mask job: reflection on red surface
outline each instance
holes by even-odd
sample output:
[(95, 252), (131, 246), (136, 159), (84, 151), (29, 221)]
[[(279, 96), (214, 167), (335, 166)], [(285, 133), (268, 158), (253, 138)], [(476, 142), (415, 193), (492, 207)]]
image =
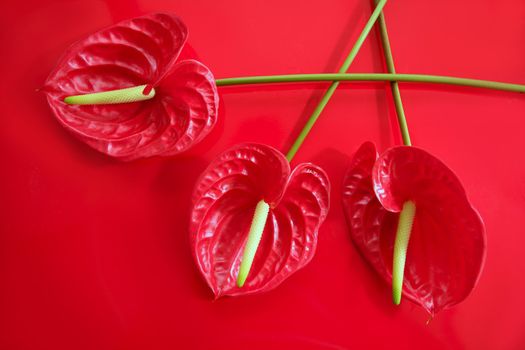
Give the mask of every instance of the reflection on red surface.
[(399, 215), (406, 201), (413, 201), (417, 209), (409, 245), (403, 285), (403, 296), (420, 305), (432, 315), (464, 300), (470, 293), (478, 281), (486, 254), (486, 241), (484, 225), (478, 213), (471, 205), (460, 182), (454, 173), (440, 161), (428, 153), (415, 147), (401, 146), (391, 148), (378, 157), (375, 146), (367, 141), (356, 153), (344, 181), (343, 202), (352, 239), (362, 255), (387, 283), (391, 286), (394, 243)]
[[(218, 99), (214, 78), (209, 69), (196, 60), (176, 61), (187, 39), (187, 30), (183, 22), (176, 16), (158, 13), (127, 20), (101, 30), (72, 45), (63, 56), (47, 80), (44, 89), (48, 97), (48, 101), (58, 120), (71, 132), (92, 147), (103, 153), (126, 160), (156, 155), (169, 156), (185, 151), (208, 134), (216, 122)], [(62, 101), (68, 96), (120, 89), (149, 83), (159, 91), (152, 100), (114, 105), (67, 105)]]
[[(243, 144), (227, 150), (211, 163), (198, 180), (193, 195), (193, 206), (190, 228), (192, 247), (199, 269), (217, 298), (223, 295), (242, 295), (271, 290), (283, 282), (286, 278), (309, 263), (315, 254), (318, 238), (318, 231), (328, 212), (330, 187), (328, 177), (321, 168), (309, 163), (298, 164), (292, 172), (284, 155), (273, 148), (260, 144)], [(241, 289), (236, 286), (238, 272), (255, 207), (261, 199), (270, 205), (270, 211), (256, 255), (245, 285)]]

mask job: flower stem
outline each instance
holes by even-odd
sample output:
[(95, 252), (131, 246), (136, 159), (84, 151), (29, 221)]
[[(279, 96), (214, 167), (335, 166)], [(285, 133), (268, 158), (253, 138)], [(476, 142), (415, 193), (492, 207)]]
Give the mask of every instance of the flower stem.
[[(400, 93), (399, 86), (397, 81), (392, 81), (390, 84), (399, 125), (404, 145), (411, 146), (411, 141)], [(388, 73), (395, 74), (396, 72), (394, 62), (387, 30), (385, 17), (382, 12), (379, 17), (380, 38), (381, 38), (382, 45)]]
[[(399, 215), (398, 227), (395, 238), (392, 267), (392, 290), (393, 304), (400, 305), (403, 287), (404, 273), (408, 246), (416, 211), (416, 207), (413, 201), (406, 201)], [(411, 141), (397, 80), (390, 83), (398, 121), (404, 145), (411, 146)], [(392, 74), (396, 73), (393, 57), (387, 30), (385, 17), (382, 12), (379, 18), (380, 35), (385, 59), (388, 72)]]
[[(339, 81), (334, 81), (330, 86), (315, 109), (295, 141), (286, 155), (287, 160), (291, 161), (304, 141), (323, 110), (334, 93), (339, 84)], [(351, 50), (339, 70), (339, 73), (345, 73), (348, 69), (359, 51), (363, 43), (377, 19), (387, 0), (380, 0), (372, 14)]]
[(248, 240), (244, 249), (243, 255), (237, 279), (237, 285), (239, 288), (243, 287), (253, 263), (254, 258), (263, 233), (269, 212), (269, 205), (262, 200), (257, 203), (248, 236)]
[[(245, 246), (237, 280), (237, 285), (239, 288), (243, 287), (250, 270), (259, 244), (264, 230), (269, 211), (269, 205), (263, 201), (259, 201), (255, 209), (254, 215), (249, 232), (247, 242)], [(286, 159), (290, 162), (305, 139), (339, 84), (339, 81), (333, 81), (329, 88), (315, 109), (292, 146), (286, 155)], [(348, 69), (358, 52), (385, 4), (387, 0), (380, 0), (374, 11), (347, 57), (339, 70), (339, 73), (345, 73)]]
[(416, 211), (416, 207), (413, 201), (408, 201), (404, 203), (403, 208), (400, 214), (397, 229), (394, 246), (392, 278), (392, 295), (394, 304), (399, 305), (401, 300), (402, 291), (405, 265), (407, 250)]
[(109, 104), (114, 104), (127, 103), (146, 100), (153, 98), (155, 95), (155, 90), (151, 85), (147, 84), (143, 85), (126, 88), (108, 91), (87, 94), (70, 96), (66, 97), (63, 101), (67, 104), (82, 105)]
[(367, 73), (348, 73), (344, 74), (338, 73), (322, 73), (318, 74), (297, 74), (285, 75), (251, 76), (216, 79), (216, 86), (232, 86), (262, 84), (293, 83), (334, 82), (332, 81), (345, 82), (378, 82), (393, 81), (414, 83), (437, 84), (453, 85), (504, 91), (521, 93), (525, 93), (525, 85), (474, 79), (445, 76), (417, 74), (407, 74)]

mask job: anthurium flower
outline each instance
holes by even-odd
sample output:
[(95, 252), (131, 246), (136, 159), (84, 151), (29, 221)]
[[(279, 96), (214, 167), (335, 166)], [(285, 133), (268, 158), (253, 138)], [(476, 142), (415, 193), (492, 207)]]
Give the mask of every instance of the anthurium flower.
[[(319, 228), (326, 216), (329, 208), (329, 180), (323, 170), (310, 163), (299, 164), (292, 172), (284, 155), (275, 149), (266, 145), (249, 143), (236, 146), (219, 155), (208, 167), (197, 182), (192, 199), (193, 205), (190, 228), (192, 249), (199, 269), (216, 296), (249, 294), (271, 290), (309, 262), (315, 253)], [(252, 221), (262, 211), (267, 217), (250, 273), (239, 282), (238, 276), (250, 229), (258, 224)]]
[[(50, 106), (59, 122), (67, 129), (90, 146), (106, 154), (126, 160), (157, 155), (172, 155), (185, 151), (208, 134), (217, 121), (218, 95), (213, 75), (207, 67), (195, 60), (176, 61), (186, 41), (188, 33), (186, 26), (178, 17), (168, 14), (156, 13), (121, 22), (92, 34), (69, 47), (47, 79), (44, 89)], [(122, 96), (122, 90), (127, 88), (136, 94)], [(99, 99), (98, 104), (91, 104), (94, 96)], [(107, 92), (101, 100), (100, 92)], [(135, 102), (123, 103), (130, 100)]]
[(344, 181), (343, 194), (343, 204), (352, 239), (361, 254), (383, 279), (389, 283), (393, 281), (393, 263), (396, 234), (407, 221), (399, 215), (411, 215), (411, 232), (407, 250), (402, 293), (404, 297), (421, 306), (432, 315), (441, 310), (452, 306), (464, 300), (474, 288), (480, 275), (486, 254), (486, 240), (484, 224), (477, 211), (472, 207), (458, 178), (445, 164), (425, 151), (414, 147), (400, 146), (391, 148), (379, 156), (373, 143), (364, 143), (354, 156)]

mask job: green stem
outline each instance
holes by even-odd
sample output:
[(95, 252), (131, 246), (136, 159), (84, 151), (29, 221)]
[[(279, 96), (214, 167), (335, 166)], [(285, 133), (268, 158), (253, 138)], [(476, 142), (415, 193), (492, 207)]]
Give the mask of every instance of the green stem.
[(254, 258), (263, 233), (269, 212), (269, 205), (262, 200), (257, 203), (250, 228), (246, 245), (244, 249), (243, 255), (237, 279), (237, 285), (239, 288), (243, 287), (253, 263)]
[[(240, 289), (244, 284), (247, 278), (263, 233), (265, 224), (268, 218), (269, 206), (264, 201), (260, 201), (256, 206), (246, 245), (244, 248), (243, 256), (237, 279), (237, 285)], [(324, 108), (332, 96), (339, 83), (338, 81), (334, 81), (330, 86), (306, 123), (299, 135), (286, 155), (286, 159), (290, 162), (319, 117)], [(339, 69), (339, 73), (345, 73), (349, 68), (371, 29), (377, 19), (387, 0), (380, 0), (371, 16), (350, 52)], [(216, 85), (220, 85), (220, 80), (218, 80)]]
[[(240, 289), (244, 284), (248, 275), (264, 230), (269, 211), (269, 205), (263, 201), (259, 201), (256, 207), (248, 236), (247, 242), (245, 246), (237, 280), (237, 285)], [(287, 160), (290, 162), (301, 145), (339, 84), (339, 81), (334, 81), (329, 88), (312, 114), (286, 156)], [(387, 0), (380, 0), (373, 13), (338, 72), (343, 73), (347, 71), (379, 15)]]
[(400, 214), (398, 224), (395, 240), (393, 258), (392, 283), (392, 295), (394, 304), (399, 305), (401, 300), (403, 282), (407, 250), (416, 211), (416, 207), (413, 201), (408, 201), (404, 203), (403, 208)]
[[(360, 73), (321, 73), (317, 74), (297, 74), (285, 75), (251, 76), (239, 77), (216, 79), (216, 86), (232, 86), (262, 84), (295, 83), (336, 82), (399, 82), (452, 85), (487, 89), (521, 93), (525, 93), (525, 85), (476, 79), (462, 78), (447, 76), (416, 74)], [(71, 104), (92, 104), (88, 100), (98, 95), (113, 92), (118, 92), (121, 90), (114, 90), (104, 92), (89, 94), (69, 96), (65, 98), (65, 102)], [(136, 91), (143, 91), (146, 85), (130, 88)], [(154, 89), (148, 94), (146, 99), (152, 98), (155, 93)]]
[(155, 95), (155, 90), (151, 85), (147, 84), (143, 85), (137, 86), (127, 88), (107, 91), (87, 94), (70, 96), (66, 97), (63, 101), (67, 104), (84, 105), (107, 104), (116, 104), (127, 103), (146, 100), (153, 98)]
[[(308, 120), (297, 138), (286, 155), (287, 160), (290, 162), (293, 158), (309, 133), (315, 123), (323, 110), (334, 93), (339, 84), (339, 81), (334, 81), (330, 86)], [(339, 70), (339, 73), (345, 73), (348, 69), (359, 51), (363, 43), (377, 19), (382, 10), (385, 5), (387, 0), (379, 0), (374, 11), (359, 36), (356, 42), (345, 60)]]
[[(392, 295), (394, 304), (399, 305), (401, 301), (405, 266), (408, 246), (416, 210), (416, 206), (411, 200), (404, 203), (400, 214), (395, 239), (392, 266)], [(392, 81), (390, 84), (394, 101), (398, 122), (404, 145), (411, 146), (411, 142), (399, 88), (397, 81)], [(385, 59), (388, 72), (392, 74), (396, 73), (393, 57), (387, 30), (385, 17), (382, 12), (379, 18), (380, 35)]]
[[(237, 279), (237, 287), (242, 287), (246, 281), (262, 235), (268, 217), (269, 207), (264, 201), (260, 201), (256, 206), (246, 245), (244, 248), (243, 256)], [(334, 81), (330, 86), (306, 123), (299, 135), (286, 155), (286, 159), (290, 162), (314, 125), (317, 119), (332, 96), (339, 83), (338, 81)], [(339, 73), (345, 73), (349, 68), (371, 29), (377, 19), (387, 0), (380, 0), (371, 16), (350, 52), (339, 69)], [(217, 85), (220, 85), (220, 80), (217, 80)]]
[(332, 82), (334, 81), (345, 82), (390, 82), (394, 81), (401, 82), (433, 84), (441, 84), (479, 88), (521, 93), (525, 93), (525, 85), (516, 84), (484, 80), (433, 75), (413, 74), (363, 73), (349, 73), (345, 74), (335, 73), (322, 73), (318, 74), (302, 74), (280, 75), (258, 76), (252, 76), (228, 78), (216, 79), (217, 86), (232, 86), (262, 84), (295, 83)]
[[(410, 146), (411, 142), (407, 123), (401, 98), (398, 82), (393, 80), (390, 84), (394, 100), (395, 107), (399, 125), (403, 141), (404, 144)], [(381, 13), (379, 19), (380, 34), (383, 50), (388, 72), (392, 74), (396, 73), (394, 62), (389, 39), (387, 30), (385, 17), (383, 13)]]

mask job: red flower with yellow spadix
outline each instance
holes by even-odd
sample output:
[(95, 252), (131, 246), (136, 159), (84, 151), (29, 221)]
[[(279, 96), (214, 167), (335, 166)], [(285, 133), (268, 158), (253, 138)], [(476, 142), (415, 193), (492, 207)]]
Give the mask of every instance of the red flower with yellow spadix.
[(158, 155), (169, 156), (185, 151), (204, 138), (216, 123), (218, 104), (218, 94), (213, 75), (207, 67), (195, 60), (176, 61), (186, 41), (188, 33), (186, 26), (178, 17), (169, 14), (155, 13), (121, 22), (94, 33), (74, 44), (68, 49), (48, 78), (43, 89), (47, 95), (48, 102), (58, 121), (68, 130), (90, 146), (103, 153), (121, 159), (127, 160)]
[(192, 250), (198, 267), (216, 297), (227, 295), (233, 296), (267, 291), (276, 287), (292, 274), (306, 265), (314, 255), (317, 243), (318, 231), (328, 212), (330, 187), (328, 177), (322, 169), (310, 163), (299, 164), (292, 171), (288, 161), (283, 154), (270, 146), (249, 143), (236, 146), (219, 155), (208, 167), (197, 182), (192, 198), (193, 206), (190, 226)]
[(367, 142), (361, 146), (354, 156), (344, 181), (343, 192), (343, 204), (352, 239), (361, 254), (381, 277), (392, 285), (394, 304), (400, 304), (401, 295), (422, 307), (432, 315), (439, 311), (450, 307), (462, 301), (471, 293), (479, 278), (486, 255), (486, 238), (484, 224), (478, 212), (472, 207), (458, 178), (444, 163), (422, 149), (406, 146), (395, 146), (378, 156), (374, 144)]
[[(211, 163), (197, 183), (193, 198), (193, 207), (190, 227), (192, 247), (198, 267), (216, 297), (224, 295), (240, 295), (266, 291), (274, 288), (310, 261), (315, 253), (318, 231), (328, 212), (330, 187), (328, 178), (322, 169), (310, 163), (298, 164), (292, 172), (289, 163), (295, 155), (338, 86), (339, 82), (333, 82), (324, 94), (286, 155), (269, 146), (258, 144), (243, 144), (226, 151)], [(340, 73), (346, 73), (386, 2), (380, 0), (340, 69)]]

